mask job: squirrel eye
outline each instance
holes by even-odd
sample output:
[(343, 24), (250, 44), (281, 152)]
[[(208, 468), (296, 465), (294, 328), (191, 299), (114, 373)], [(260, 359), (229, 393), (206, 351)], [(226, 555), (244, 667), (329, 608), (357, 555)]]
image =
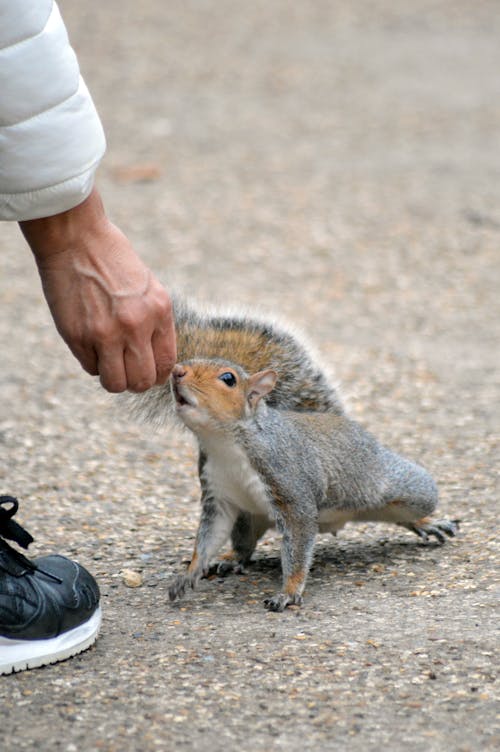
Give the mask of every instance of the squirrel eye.
[(217, 377), (222, 381), (229, 387), (234, 387), (238, 381), (232, 372), (226, 372)]

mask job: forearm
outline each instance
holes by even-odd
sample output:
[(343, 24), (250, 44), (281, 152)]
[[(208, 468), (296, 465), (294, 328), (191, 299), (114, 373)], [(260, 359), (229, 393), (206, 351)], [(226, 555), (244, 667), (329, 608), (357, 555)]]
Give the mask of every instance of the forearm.
[[(18, 222), (21, 230), (36, 259), (38, 266), (43, 265), (44, 261), (56, 254), (77, 249), (83, 245), (90, 243), (93, 237), (98, 237), (108, 231), (110, 223), (105, 213), (101, 198), (95, 187), (88, 198), (80, 204), (71, 209), (51, 216)], [(107, 253), (110, 249), (98, 246), (96, 250), (101, 253)]]

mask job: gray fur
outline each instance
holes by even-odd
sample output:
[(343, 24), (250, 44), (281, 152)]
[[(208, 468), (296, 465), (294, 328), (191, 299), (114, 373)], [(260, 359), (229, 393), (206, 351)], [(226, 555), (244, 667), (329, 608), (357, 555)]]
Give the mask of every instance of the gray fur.
[(429, 515), (435, 510), (438, 498), (437, 488), (431, 476), (421, 467), (383, 446), (357, 422), (347, 417), (318, 414), (303, 415), (287, 411), (279, 411), (261, 404), (253, 421), (242, 421), (235, 432), (257, 470), (282, 491), (284, 498), (295, 499), (313, 497), (317, 511), (332, 507), (359, 511), (379, 509), (395, 501), (402, 502), (414, 511), (415, 519)]

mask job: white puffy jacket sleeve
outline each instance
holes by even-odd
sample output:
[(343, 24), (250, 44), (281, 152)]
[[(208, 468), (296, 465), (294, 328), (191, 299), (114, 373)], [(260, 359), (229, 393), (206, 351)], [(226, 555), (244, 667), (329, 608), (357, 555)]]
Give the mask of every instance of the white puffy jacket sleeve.
[(85, 200), (92, 189), (95, 170), (105, 150), (105, 140), (102, 127), (90, 95), (80, 74), (76, 56), (68, 41), (67, 33), (56, 3), (51, 0), (0, 0), (0, 219), (17, 221), (49, 216), (71, 208)]

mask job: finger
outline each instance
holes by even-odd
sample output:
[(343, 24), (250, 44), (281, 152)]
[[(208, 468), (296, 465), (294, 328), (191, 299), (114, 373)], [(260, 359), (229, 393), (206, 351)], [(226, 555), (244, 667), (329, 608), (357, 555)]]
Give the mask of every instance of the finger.
[(98, 375), (98, 360), (96, 352), (93, 347), (86, 348), (82, 346), (74, 345), (70, 347), (72, 353), (77, 359), (84, 370), (92, 376)]
[(176, 337), (174, 323), (172, 319), (169, 326), (161, 329), (154, 332), (151, 340), (152, 350), (156, 368), (156, 374), (155, 383), (158, 385), (164, 384), (168, 378), (176, 361), (177, 354), (176, 349)]
[(124, 352), (124, 362), (126, 374), (127, 389), (134, 392), (142, 392), (152, 387), (156, 381), (156, 367), (150, 340), (145, 340), (138, 346), (128, 344)]
[(108, 391), (113, 393), (124, 392), (127, 388), (127, 379), (125, 369), (123, 347), (114, 345), (116, 346), (99, 349), (97, 356), (97, 366), (101, 384)]

